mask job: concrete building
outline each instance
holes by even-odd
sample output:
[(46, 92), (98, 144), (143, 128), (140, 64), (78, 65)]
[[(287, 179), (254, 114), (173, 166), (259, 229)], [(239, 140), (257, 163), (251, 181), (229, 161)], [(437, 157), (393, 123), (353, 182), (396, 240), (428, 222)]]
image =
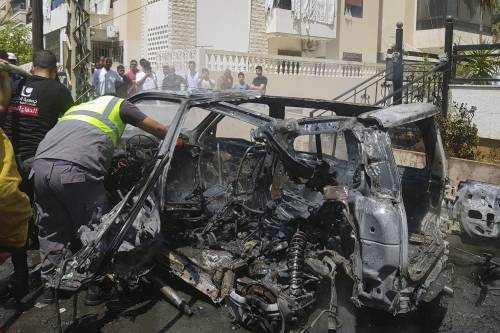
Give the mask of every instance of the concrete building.
[[(453, 15), (456, 19), (455, 43), (478, 43), (480, 26), (480, 0), (317, 0), (311, 1), (289, 0), (89, 0), (91, 15), (93, 60), (102, 55), (113, 57), (117, 63), (144, 57), (155, 63), (160, 54), (175, 50), (200, 48), (229, 52), (236, 52), (275, 57), (296, 57), (364, 64), (374, 64), (385, 60), (387, 49), (394, 45), (396, 21), (404, 22), (404, 43), (406, 49), (440, 53), (444, 42), (444, 23), (446, 15)], [(44, 30), (46, 47), (58, 55), (61, 63), (64, 59), (64, 45), (66, 41), (67, 8), (64, 0), (42, 0), (44, 5)], [(0, 9), (12, 8), (12, 17), (24, 21), (30, 16), (30, 0), (0, 0)], [(486, 39), (491, 38), (491, 13), (485, 11), (483, 28)]]
[[(91, 44), (92, 54), (91, 61), (93, 62), (101, 56), (111, 57), (120, 62), (123, 60), (123, 41), (118, 40), (118, 33), (113, 28), (112, 23), (114, 15), (113, 10), (114, 1), (110, 0), (88, 0), (90, 7)], [(58, 58), (60, 64), (66, 63), (67, 55), (67, 41), (66, 28), (68, 21), (68, 9), (66, 0), (43, 0), (44, 32), (44, 42), (45, 48), (55, 53)]]
[[(115, 0), (113, 9), (115, 17), (112, 24), (119, 43), (123, 46), (124, 61), (143, 57), (149, 59), (160, 73), (160, 66), (166, 64), (175, 65), (179, 73), (185, 72), (187, 60), (196, 59), (200, 66), (206, 67), (216, 74), (226, 68), (247, 72), (251, 77), (255, 63), (262, 64), (267, 73), (291, 74), (306, 77), (348, 77), (357, 82), (372, 75), (382, 68), (387, 55), (387, 50), (394, 46), (396, 22), (404, 22), (404, 48), (408, 50), (441, 53), (444, 43), (444, 26), (446, 15), (456, 16), (454, 43), (477, 43), (479, 39), (480, 0), (317, 0), (313, 1), (285, 0)], [(483, 28), (486, 41), (491, 38), (491, 15), (487, 10), (484, 16)], [(335, 91), (316, 89), (317, 97), (335, 97)], [(339, 86), (337, 81), (334, 89), (346, 90), (352, 82), (342, 81)]]
[[(455, 43), (477, 43), (479, 39), (480, 19), (480, 0), (320, 0), (307, 2), (313, 9), (301, 8), (306, 2), (298, 0), (185, 0), (142, 0), (142, 45), (134, 45), (135, 50), (142, 49), (142, 55), (154, 61), (157, 52), (184, 48), (201, 47), (226, 51), (338, 60), (366, 63), (384, 61), (386, 50), (393, 46), (396, 21), (404, 22), (406, 49), (439, 52), (444, 43), (444, 22), (447, 15), (456, 17)], [(116, 8), (139, 8), (138, 0), (116, 0)], [(130, 23), (141, 21), (135, 17), (128, 21), (121, 18), (116, 23), (119, 32), (130, 30)], [(485, 11), (483, 29), (486, 36), (491, 35), (491, 12)]]
[(31, 20), (30, 17), (31, 0), (0, 0), (0, 18), (4, 17), (11, 20), (18, 21), (22, 23), (29, 24)]

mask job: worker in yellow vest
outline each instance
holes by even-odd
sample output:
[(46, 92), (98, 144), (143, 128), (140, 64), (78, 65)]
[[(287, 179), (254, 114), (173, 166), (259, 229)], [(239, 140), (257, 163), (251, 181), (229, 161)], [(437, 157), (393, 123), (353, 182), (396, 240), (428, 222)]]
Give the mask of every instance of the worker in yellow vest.
[[(118, 145), (126, 124), (135, 126), (161, 139), (166, 135), (167, 127), (146, 116), (133, 104), (123, 99), (112, 96), (102, 96), (92, 101), (71, 107), (59, 120), (57, 124), (46, 135), (38, 147), (32, 169), (34, 184), (35, 203), (37, 211), (36, 222), (39, 228), (39, 239), (41, 256), (43, 260), (41, 276), (46, 285), (41, 301), (48, 303), (54, 301), (54, 285), (55, 271), (61, 261), (67, 244), (74, 240), (79, 227), (96, 221), (108, 211), (103, 181), (110, 167), (115, 147)], [(101, 300), (100, 289), (96, 286), (87, 291), (86, 304), (91, 305), (98, 304)]]

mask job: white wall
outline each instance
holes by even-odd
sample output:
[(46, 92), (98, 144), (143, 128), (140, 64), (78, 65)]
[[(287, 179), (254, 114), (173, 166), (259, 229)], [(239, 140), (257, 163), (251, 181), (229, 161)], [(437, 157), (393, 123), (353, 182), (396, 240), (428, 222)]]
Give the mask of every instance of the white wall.
[(141, 57), (141, 53), (143, 49), (142, 29), (143, 22), (142, 11), (138, 10), (125, 14), (128, 12), (140, 7), (143, 1), (139, 0), (119, 0), (114, 3), (113, 13), (116, 18), (113, 21), (113, 25), (117, 26), (119, 30), (119, 38), (123, 43), (123, 48), (124, 52), (123, 57), (125, 64), (128, 65), (129, 61), (133, 59), (137, 60)]
[[(413, 46), (424, 50), (433, 51), (441, 50), (442, 51), (444, 47), (445, 29), (441, 28), (442, 29), (416, 30), (414, 34), (414, 42)], [(462, 45), (467, 44), (478, 44), (479, 40), (479, 34), (460, 31), (455, 29), (453, 39), (454, 44)], [(487, 43), (491, 43), (491, 36), (483, 36)]]
[(250, 24), (250, 0), (197, 0), (197, 45), (221, 50), (243, 52), (248, 52)]
[(403, 27), (404, 31), (404, 36), (413, 28), (410, 26), (406, 27), (405, 16), (405, 9), (407, 4), (406, 1), (398, 0), (384, 0), (383, 3), (382, 13), (383, 17), (379, 23), (381, 28), (380, 45), (379, 52), (386, 52), (388, 48), (392, 47), (395, 43), (395, 39), (396, 27), (397, 22), (403, 22), (405, 23)]
[[(160, 0), (145, 7), (144, 14), (144, 43), (145, 45), (144, 56), (154, 64), (156, 63), (156, 56), (158, 52), (161, 52), (166, 50), (168, 46), (167, 28), (168, 22), (168, 0)], [(136, 24), (138, 29), (140, 28), (140, 23), (129, 22), (128, 24)]]
[[(145, 7), (145, 27), (152, 27), (161, 24), (167, 24), (168, 16), (168, 0), (161, 0), (150, 4)], [(130, 24), (134, 24), (131, 21)]]
[(477, 110), (473, 119), (473, 122), (477, 125), (479, 137), (484, 138), (500, 140), (500, 86), (494, 86), (490, 85), (486, 86), (456, 85), (450, 86), (451, 98), (454, 101), (460, 103), (466, 103), (470, 106), (476, 106)]
[(362, 62), (373, 63), (377, 63), (378, 32), (379, 12), (379, 1), (375, 0), (365, 0), (363, 3), (363, 18), (357, 18), (356, 17), (350, 18), (345, 16), (345, 1), (339, 1), (339, 8), (337, 17), (338, 21), (337, 29), (338, 43), (329, 43), (327, 48), (328, 58), (342, 58), (344, 52), (355, 53), (362, 53)]
[(67, 7), (66, 2), (58, 7), (51, 11), (50, 16), (50, 20), (46, 20), (44, 17), (43, 30), (44, 34), (46, 34), (55, 30), (65, 27), (67, 24)]

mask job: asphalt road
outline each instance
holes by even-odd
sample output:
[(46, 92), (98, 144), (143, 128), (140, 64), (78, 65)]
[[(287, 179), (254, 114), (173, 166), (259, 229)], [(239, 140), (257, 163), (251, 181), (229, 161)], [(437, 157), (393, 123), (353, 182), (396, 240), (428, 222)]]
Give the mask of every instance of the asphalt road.
[[(415, 313), (395, 317), (387, 313), (355, 309), (349, 299), (351, 285), (342, 278), (338, 283), (339, 301), (340, 305), (339, 312), (342, 325), (338, 332), (475, 332), (500, 332), (500, 292), (497, 296), (491, 291), (485, 294), (478, 285), (474, 276), (480, 267), (472, 257), (455, 249), (464, 249), (479, 254), (486, 252), (493, 253), (495, 257), (500, 258), (500, 248), (463, 244), (457, 236), (450, 236), (451, 250), (450, 260), (454, 265), (454, 277), (453, 282), (454, 296), (446, 298), (447, 306), (446, 310), (435, 307), (425, 308)], [(83, 303), (83, 294), (79, 296), (76, 316), (79, 321), (79, 325), (73, 325), (73, 298), (62, 300), (60, 305), (63, 330), (67, 332), (176, 332), (180, 333), (191, 332), (227, 332), (231, 331), (246, 332), (243, 328), (234, 327), (230, 322), (226, 309), (216, 307), (196, 292), (180, 285), (173, 287), (178, 289), (181, 296), (190, 303), (195, 313), (192, 317), (183, 315), (153, 290), (141, 290), (108, 302), (96, 307), (86, 307)], [(57, 332), (57, 318), (55, 305), (49, 305), (42, 308), (34, 307), (21, 314), (16, 315), (14, 310), (0, 307), (0, 325), (9, 324), (8, 332)], [(322, 318), (310, 332), (326, 332), (326, 318)], [(9, 265), (4, 265), (0, 270), (0, 276), (9, 272)], [(327, 299), (319, 299), (318, 306), (326, 306)], [(309, 316), (309, 324), (314, 318), (317, 312)]]

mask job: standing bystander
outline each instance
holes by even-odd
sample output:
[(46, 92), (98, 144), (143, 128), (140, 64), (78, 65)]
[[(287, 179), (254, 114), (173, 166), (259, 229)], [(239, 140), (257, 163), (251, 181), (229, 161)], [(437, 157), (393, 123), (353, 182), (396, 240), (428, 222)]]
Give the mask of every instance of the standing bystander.
[(219, 77), (217, 84), (217, 89), (219, 90), (223, 90), (232, 89), (233, 87), (233, 77), (232, 77), (230, 69), (226, 69), (221, 77)]
[(13, 92), (13, 96), (10, 103), (2, 126), (13, 145), (20, 172), (23, 178), (23, 189), (32, 198), (32, 190), (28, 183), (28, 178), (36, 151), (39, 144), (49, 130), (55, 125), (62, 114), (74, 104), (70, 91), (64, 85), (57, 81), (57, 58), (52, 52), (45, 50), (39, 50), (33, 56), (32, 76), (25, 78), (17, 90)]
[(138, 83), (139, 91), (144, 91), (153, 90), (158, 88), (157, 81), (157, 77), (153, 70), (149, 61), (144, 60), (144, 63), (142, 60), (144, 59), (141, 59), (141, 65), (143, 69), (143, 72), (139, 73), (137, 73), (136, 78), (136, 82)]
[(198, 81), (198, 88), (200, 89), (204, 89), (211, 90), (215, 89), (216, 84), (214, 80), (210, 79), (209, 75), (209, 71), (207, 68), (203, 68), (202, 71), (202, 75), (200, 79)]
[(125, 74), (125, 69), (123, 65), (118, 65), (117, 67), (117, 71), (120, 76), (123, 80), (123, 82), (117, 82), (116, 85), (116, 95), (117, 97), (126, 98), (128, 97), (128, 92), (130, 91), (130, 87), (134, 85), (133, 81), (126, 75)]
[(97, 69), (98, 70), (104, 67), (105, 63), (105, 58), (104, 56), (100, 56), (96, 62), (93, 65), (93, 67), (91, 63), (91, 68), (92, 74), (93, 76)]
[(196, 65), (195, 61), (190, 60), (188, 63), (189, 72), (186, 75), (187, 88), (191, 90), (192, 89), (197, 89), (198, 87), (199, 76), (196, 70)]
[(127, 74), (127, 75), (131, 80), (133, 82), (133, 86), (132, 84), (129, 89), (128, 94), (130, 96), (134, 94), (138, 91), (138, 85), (136, 79), (137, 74), (138, 74), (143, 71), (138, 68), (138, 64), (137, 60), (131, 60), (130, 63), (130, 70)]
[(245, 76), (243, 72), (239, 72), (238, 75), (238, 81), (234, 86), (233, 88), (235, 89), (242, 90), (246, 90), (250, 89), (250, 87), (245, 81)]
[(268, 81), (267, 77), (263, 76), (262, 71), (263, 73), (262, 66), (259, 65), (255, 67), (256, 72), (256, 76), (252, 82), (252, 89), (257, 90), (258, 90), (263, 94), (265, 94), (267, 86)]
[(104, 67), (99, 69), (94, 72), (92, 82), (96, 89), (96, 96), (112, 95), (116, 95), (116, 82), (123, 82), (122, 77), (115, 71), (111, 69), (113, 63), (110, 57), (105, 59)]
[(164, 66), (163, 69), (165, 76), (162, 83), (162, 89), (167, 90), (177, 91), (181, 90), (182, 85), (186, 85), (184, 78), (179, 75), (176, 74), (174, 66)]

